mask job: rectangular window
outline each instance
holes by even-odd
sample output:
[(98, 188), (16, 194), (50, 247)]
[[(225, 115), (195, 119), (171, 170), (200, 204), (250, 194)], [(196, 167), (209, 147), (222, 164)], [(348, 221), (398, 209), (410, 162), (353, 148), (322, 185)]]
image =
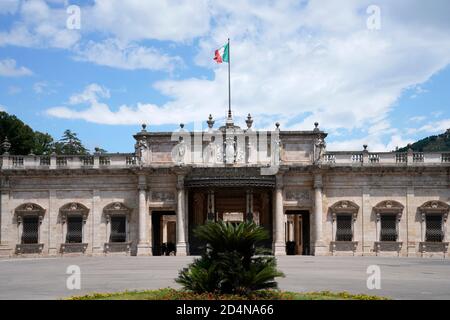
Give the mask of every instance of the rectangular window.
[(397, 220), (396, 215), (392, 214), (387, 214), (389, 215), (381, 215), (381, 219), (380, 222), (381, 226), (380, 235), (380, 241), (397, 241), (398, 236), (397, 233)]
[(440, 215), (426, 215), (426, 226), (425, 241), (428, 242), (442, 242), (444, 237), (443, 231), (442, 216)]
[(22, 244), (37, 244), (39, 240), (39, 218), (40, 217), (37, 216), (33, 217), (24, 217), (23, 220)]
[(337, 215), (336, 218), (336, 241), (352, 241), (353, 239), (352, 222), (352, 216), (350, 215)]
[(67, 222), (67, 230), (66, 243), (82, 243), (82, 231), (83, 221), (81, 216), (79, 217), (68, 217)]
[(117, 216), (115, 217), (111, 217), (111, 231), (110, 242), (126, 242), (126, 217), (124, 216)]

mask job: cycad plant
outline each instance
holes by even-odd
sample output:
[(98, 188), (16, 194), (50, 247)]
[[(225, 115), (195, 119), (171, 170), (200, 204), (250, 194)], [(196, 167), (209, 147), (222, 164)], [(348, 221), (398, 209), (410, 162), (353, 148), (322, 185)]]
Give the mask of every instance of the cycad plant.
[(275, 277), (285, 276), (276, 269), (276, 261), (274, 257), (265, 255), (266, 251), (258, 247), (261, 242), (269, 238), (268, 231), (252, 222), (246, 222), (238, 224), (233, 224), (220, 221), (218, 222), (209, 222), (202, 226), (197, 227), (194, 232), (197, 237), (207, 243), (206, 252), (186, 268), (180, 271), (179, 276), (176, 280), (188, 290), (198, 293), (210, 292), (221, 294), (234, 294), (247, 295), (257, 290), (266, 289), (277, 289), (277, 283)]

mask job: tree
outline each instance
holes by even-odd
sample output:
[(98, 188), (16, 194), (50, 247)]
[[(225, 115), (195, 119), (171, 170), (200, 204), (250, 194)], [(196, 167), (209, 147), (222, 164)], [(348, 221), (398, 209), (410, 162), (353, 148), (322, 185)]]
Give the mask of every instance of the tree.
[(43, 133), (36, 131), (35, 134), (34, 148), (33, 149), (34, 154), (38, 155), (42, 155), (49, 154), (53, 151), (54, 141), (53, 137), (46, 133)]
[(56, 154), (67, 155), (83, 155), (88, 154), (88, 150), (84, 147), (81, 141), (77, 136), (78, 135), (70, 130), (65, 130), (63, 136), (59, 141), (54, 144), (54, 150)]
[(256, 254), (261, 254), (265, 252), (257, 245), (269, 238), (268, 231), (252, 222), (246, 222), (236, 225), (220, 221), (216, 223), (210, 222), (197, 228), (194, 232), (197, 237), (207, 243), (207, 250), (202, 256), (180, 272), (176, 282), (180, 283), (186, 289), (198, 293), (210, 292), (214, 293), (248, 295), (255, 291), (264, 289), (277, 288), (277, 282), (273, 279), (284, 275), (276, 269), (276, 261), (274, 257), (262, 255), (255, 257)]
[(10, 154), (21, 155), (26, 155), (30, 153), (35, 146), (35, 133), (29, 126), (25, 124), (14, 115), (10, 115), (5, 112), (0, 112), (0, 142), (1, 144), (4, 140), (6, 136), (11, 144), (9, 152)]

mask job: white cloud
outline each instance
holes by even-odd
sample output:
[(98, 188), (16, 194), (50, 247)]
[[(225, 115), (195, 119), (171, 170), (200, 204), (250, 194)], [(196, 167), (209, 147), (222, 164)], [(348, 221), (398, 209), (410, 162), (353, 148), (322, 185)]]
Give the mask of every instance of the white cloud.
[(414, 143), (414, 139), (405, 139), (398, 133), (391, 136), (387, 143), (383, 143), (381, 135), (369, 135), (363, 138), (350, 139), (342, 141), (336, 141), (328, 145), (327, 151), (340, 151), (344, 150), (359, 151), (363, 151), (363, 145), (368, 145), (368, 150), (372, 152), (376, 152), (393, 151), (398, 147), (400, 148), (406, 146), (410, 143)]
[(137, 0), (96, 0), (94, 5), (87, 8), (83, 8), (83, 15), (86, 28), (93, 30), (98, 30), (124, 40), (136, 40), (149, 39), (179, 41), (187, 41), (207, 33), (209, 29), (209, 21), (210, 17), (209, 13), (207, 0), (174, 1), (158, 0), (147, 1)]
[(69, 102), (69, 104), (74, 105), (85, 103), (95, 104), (101, 98), (108, 98), (110, 97), (110, 93), (108, 89), (102, 86), (95, 83), (88, 85), (82, 93), (76, 94), (71, 96)]
[(450, 119), (441, 119), (443, 120), (435, 121), (431, 122), (415, 130), (416, 134), (417, 132), (436, 133), (442, 133), (446, 131), (448, 129), (450, 129)]
[(35, 0), (31, 1), (26, 1), (22, 2), (19, 12), (20, 18), (12, 24), (10, 30), (0, 31), (0, 46), (5, 46), (9, 45), (25, 47), (36, 47), (40, 48), (51, 47), (55, 48), (68, 49), (74, 46), (80, 38), (80, 33), (76, 30), (70, 30), (66, 28), (67, 13), (64, 8), (50, 8), (46, 2), (42, 0)]
[(410, 116), (409, 121), (418, 123), (422, 122), (426, 120), (426, 117), (424, 116), (413, 116), (415, 117), (411, 117)]
[[(138, 1), (102, 1), (98, 0), (90, 13), (100, 21), (93, 20), (94, 27), (127, 40), (150, 39), (185, 41), (198, 36), (198, 54), (195, 59), (198, 65), (212, 69), (213, 75), (211, 79), (194, 78), (177, 80), (165, 80), (155, 83), (154, 87), (170, 100), (160, 106), (143, 102), (133, 106), (111, 106), (96, 100), (83, 110), (64, 107), (52, 111), (54, 116), (78, 118), (97, 123), (120, 124), (139, 124), (147, 117), (151, 124), (164, 124), (203, 120), (210, 112), (216, 117), (224, 115), (227, 104), (227, 65), (215, 66), (212, 61), (213, 51), (231, 37), (232, 81), (232, 96), (234, 111), (240, 117), (249, 112), (266, 123), (280, 121), (285, 129), (310, 129), (315, 121), (319, 121), (324, 130), (361, 130), (368, 138), (348, 141), (333, 141), (330, 146), (365, 144), (363, 140), (378, 149), (385, 150), (407, 142), (403, 132), (396, 132), (391, 123), (386, 121), (399, 98), (406, 89), (417, 88), (450, 63), (450, 23), (445, 14), (450, 11), (450, 3), (445, 0), (435, 0), (432, 5), (419, 0), (377, 1), (382, 10), (382, 30), (372, 31), (366, 28), (366, 9), (372, 2), (367, 0), (338, 2), (334, 1), (310, 1), (304, 4), (294, 0), (276, 1), (263, 0), (256, 2), (250, 0), (231, 3), (225, 0), (210, 1), (206, 16), (201, 9), (199, 21), (213, 21), (209, 29), (201, 23), (199, 28), (184, 19), (184, 13), (190, 11), (182, 6), (165, 15), (159, 12), (161, 19), (151, 20), (148, 16), (154, 17), (156, 3), (138, 7)], [(178, 25), (173, 19), (179, 14), (181, 18)], [(292, 124), (292, 118), (300, 119)], [(200, 0), (194, 4), (204, 4)]]
[(21, 67), (17, 66), (17, 62), (13, 59), (7, 59), (3, 60), (0, 60), (0, 76), (7, 77), (15, 77), (28, 76), (33, 74), (32, 71), (25, 67), (21, 66)]
[(0, 2), (0, 14), (14, 14), (18, 9), (19, 4), (19, 0), (3, 0), (1, 1)]
[(49, 85), (45, 82), (37, 82), (33, 84), (33, 91), (37, 94), (43, 94), (48, 86)]
[(6, 112), (7, 110), (5, 106), (1, 105), (0, 106), (0, 111)]
[(32, 87), (33, 91), (38, 95), (48, 95), (53, 94), (57, 92), (55, 88), (56, 87), (61, 85), (58, 83), (50, 83), (46, 81), (37, 81), (39, 82), (35, 82)]
[(150, 70), (160, 70), (173, 71), (176, 66), (182, 64), (182, 59), (179, 57), (172, 57), (162, 53), (157, 49), (131, 44), (122, 43), (116, 39), (109, 39), (98, 43), (91, 41), (81, 48), (78, 49), (75, 59), (94, 63), (100, 65), (127, 70), (145, 69)]

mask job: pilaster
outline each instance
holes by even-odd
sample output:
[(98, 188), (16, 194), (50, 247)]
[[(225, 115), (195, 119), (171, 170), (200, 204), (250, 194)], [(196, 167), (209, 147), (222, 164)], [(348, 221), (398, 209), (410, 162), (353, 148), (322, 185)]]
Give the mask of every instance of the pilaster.
[(149, 215), (148, 212), (149, 211), (147, 203), (147, 184), (145, 175), (139, 175), (138, 180), (138, 193), (139, 215), (138, 224), (139, 234), (139, 238), (137, 248), (137, 256), (147, 256), (152, 254), (152, 248), (147, 236), (148, 232), (147, 227), (147, 219)]

